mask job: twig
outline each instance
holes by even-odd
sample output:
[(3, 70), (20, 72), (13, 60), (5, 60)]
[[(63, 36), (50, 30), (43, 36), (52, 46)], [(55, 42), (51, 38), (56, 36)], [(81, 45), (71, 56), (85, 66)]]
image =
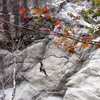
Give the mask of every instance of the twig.
[(13, 89), (12, 96), (11, 100), (14, 100), (15, 96), (16, 88), (16, 84), (15, 77), (16, 69), (14, 67), (13, 76)]
[(5, 96), (4, 87), (4, 83), (0, 80), (2, 87), (2, 91), (1, 89), (2, 95), (2, 100), (5, 100)]
[[(16, 66), (14, 66), (13, 73), (13, 89), (12, 96), (10, 100), (14, 100), (15, 96), (16, 88), (16, 80), (15, 82), (16, 75), (15, 77), (16, 73), (16, 67), (15, 69)], [(16, 59), (14, 57), (14, 64), (16, 65)]]
[(26, 29), (31, 31), (35, 31), (35, 29), (31, 29), (26, 27), (17, 25), (8, 21), (1, 19), (0, 20), (0, 21), (4, 22), (8, 24), (10, 24), (19, 28), (21, 28)]
[[(84, 41), (80, 40), (78, 36), (73, 36), (75, 37), (71, 36), (66, 36), (62, 34), (55, 34), (55, 36), (61, 36), (72, 39), (72, 40), (77, 41), (83, 43), (89, 44), (96, 45), (100, 46), (100, 42), (98, 41), (99, 42), (93, 41)], [(81, 36), (80, 38), (82, 38)]]
[[(61, 36), (69, 38), (75, 41), (77, 41), (83, 43), (89, 44), (96, 45), (100, 46), (100, 42), (92, 41), (83, 41), (78, 38), (80, 37), (74, 36), (66, 36), (62, 34), (56, 34), (56, 36)], [(33, 29), (32, 29), (22, 26), (17, 25), (8, 21), (1, 19), (0, 20), (0, 21), (4, 22), (8, 24), (10, 24), (19, 28), (27, 29), (28, 30), (33, 31), (37, 31), (39, 30)], [(80, 38), (82, 38), (81, 36)], [(40, 32), (41, 31), (39, 31), (39, 32)]]

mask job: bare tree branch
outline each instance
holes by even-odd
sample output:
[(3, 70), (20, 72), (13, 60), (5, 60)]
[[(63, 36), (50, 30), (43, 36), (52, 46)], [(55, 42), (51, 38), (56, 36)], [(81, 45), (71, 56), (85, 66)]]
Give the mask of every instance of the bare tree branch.
[(92, 40), (90, 41), (82, 41), (82, 38), (84, 37), (72, 36), (66, 36), (62, 34), (54, 34), (57, 36), (61, 36), (72, 39), (72, 40), (83, 43), (95, 45), (100, 46), (100, 42), (99, 41), (97, 42)]
[(4, 88), (4, 84), (0, 79), (0, 82), (2, 86), (2, 90), (0, 92), (1, 92), (1, 96), (3, 96), (1, 98), (3, 99), (1, 100), (5, 100), (5, 95)]
[(16, 80), (15, 82), (16, 75), (15, 77), (16, 73), (16, 67), (15, 69), (16, 65), (16, 60), (14, 58), (14, 66), (15, 64), (13, 71), (13, 89), (12, 96), (10, 100), (14, 100), (15, 96), (16, 88)]
[(16, 69), (14, 67), (13, 76), (13, 89), (12, 96), (10, 100), (14, 100), (15, 96), (16, 88), (16, 84), (15, 77)]

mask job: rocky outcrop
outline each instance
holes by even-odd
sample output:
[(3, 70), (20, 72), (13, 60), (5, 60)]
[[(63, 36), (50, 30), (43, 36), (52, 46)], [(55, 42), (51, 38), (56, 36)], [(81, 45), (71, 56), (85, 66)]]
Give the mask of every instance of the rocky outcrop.
[[(5, 72), (7, 72), (3, 75), (2, 73), (1, 77), (2, 81), (3, 79), (7, 80), (7, 84), (5, 92), (6, 96), (6, 100), (10, 99), (12, 94), (13, 86), (10, 84), (12, 84), (12, 80), (13, 68), (16, 68), (16, 83), (19, 83), (15, 85), (17, 86), (16, 91), (15, 100), (31, 100), (33, 97), (33, 100), (43, 93), (48, 94), (46, 91), (53, 89), (56, 84), (59, 80), (61, 76), (62, 76), (64, 72), (63, 68), (65, 64), (66, 62), (67, 64), (68, 59), (62, 56), (65, 56), (65, 52), (60, 51), (59, 49), (52, 44), (52, 42), (49, 42), (49, 44), (47, 39), (46, 41), (45, 39), (41, 41), (33, 44), (24, 50), (22, 51), (17, 51), (13, 53), (8, 52), (3, 50), (0, 55), (2, 56), (3, 67)], [(46, 71), (46, 72), (48, 76), (47, 76), (42, 72), (40, 72), (40, 62), (42, 62), (44, 66), (43, 66)], [(48, 45), (46, 44), (48, 43)], [(20, 92), (20, 96), (19, 94)]]
[[(99, 84), (98, 86), (99, 78), (99, 62), (97, 66), (95, 66), (98, 61), (100, 60), (98, 55), (100, 54), (99, 49), (94, 51), (93, 47), (90, 48), (92, 49), (88, 49), (84, 52), (87, 54), (78, 55), (74, 54), (68, 56), (66, 52), (59, 49), (53, 44), (53, 40), (49, 42), (47, 42), (49, 41), (44, 39), (33, 44), (22, 51), (17, 51), (13, 53), (11, 53), (7, 51), (1, 50), (0, 55), (2, 57), (2, 61), (5, 62), (3, 66), (4, 70), (7, 73), (0, 75), (1, 77), (2, 75), (1, 79), (5, 78), (10, 82), (7, 82), (5, 91), (5, 100), (10, 100), (13, 90), (13, 85), (10, 85), (13, 83), (11, 77), (12, 79), (13, 68), (16, 68), (16, 88), (15, 99), (13, 100), (55, 100), (56, 97), (56, 100), (71, 100), (75, 99), (80, 100), (84, 98), (87, 100), (94, 98), (94, 100), (99, 100)], [(43, 64), (43, 68), (46, 70), (47, 76), (42, 72), (40, 72), (40, 62), (44, 63)], [(10, 78), (7, 77), (11, 76), (10, 77)], [(86, 97), (83, 96), (86, 95)], [(15, 61), (13, 60), (16, 59)]]
[[(2, 100), (3, 97), (4, 99), (5, 100), (11, 100), (12, 96), (14, 96), (14, 100), (100, 100), (100, 85), (99, 87), (100, 81), (100, 49), (96, 49), (95, 46), (91, 45), (87, 48), (86, 49), (78, 48), (75, 49), (75, 53), (71, 54), (70, 54), (64, 50), (58, 48), (54, 45), (54, 41), (55, 41), (57, 37), (55, 36), (49, 35), (49, 38), (47, 37), (43, 38), (45, 39), (37, 40), (35, 41), (24, 49), (22, 50), (18, 50), (14, 52), (11, 52), (7, 50), (4, 50), (0, 49), (0, 100)], [(83, 18), (81, 16), (81, 20), (72, 21), (74, 20), (65, 13), (71, 12), (77, 15), (79, 15), (83, 8), (82, 7), (75, 4), (68, 3), (65, 7), (65, 11), (64, 8), (58, 15), (62, 14), (61, 18), (65, 17), (67, 22), (69, 22), (74, 25), (78, 25), (77, 22), (81, 21), (83, 26), (91, 26), (91, 24), (85, 22)], [(13, 84), (13, 80), (14, 68), (15, 70), (15, 75), (16, 75), (15, 79), (16, 83), (15, 94), (13, 95), (14, 88)], [(88, 34), (87, 28), (83, 33), (87, 32)], [(41, 69), (42, 66), (42, 71)]]
[[(70, 23), (72, 25), (80, 25), (81, 26), (82, 25), (86, 27), (92, 27), (92, 25), (84, 20), (80, 13), (84, 10), (86, 9), (85, 5), (81, 6), (76, 4), (68, 3), (65, 5), (64, 4), (63, 10), (62, 8), (58, 15), (58, 17), (62, 18), (66, 23)], [(80, 19), (76, 19), (76, 20), (72, 17), (69, 15), (73, 14), (75, 16), (80, 16)]]
[(90, 57), (90, 61), (87, 63), (85, 62), (82, 67), (80, 71), (79, 71), (71, 77), (68, 79), (68, 83), (66, 83), (67, 88), (66, 93), (63, 99), (64, 100), (83, 100), (81, 99), (88, 100), (100, 100), (100, 85), (99, 87), (100, 81), (100, 55), (99, 57), (100, 53), (100, 49), (96, 50), (90, 54), (89, 59)]

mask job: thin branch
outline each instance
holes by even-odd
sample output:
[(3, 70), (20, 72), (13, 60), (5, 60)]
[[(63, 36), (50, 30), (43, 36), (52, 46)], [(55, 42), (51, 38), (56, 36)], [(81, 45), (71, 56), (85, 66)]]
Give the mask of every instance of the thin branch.
[[(96, 41), (83, 41), (78, 38), (82, 38), (82, 37), (78, 37), (78, 36), (66, 36), (62, 34), (56, 34), (56, 36), (63, 36), (63, 37), (69, 38), (75, 41), (77, 41), (82, 43), (86, 43), (87, 44), (97, 45), (100, 46), (100, 42), (96, 42)], [(38, 31), (38, 30), (35, 29), (31, 29), (23, 26), (20, 26), (4, 20), (6, 20), (0, 19), (0, 21), (7, 23), (7, 24), (10, 24), (19, 28), (23, 28), (23, 29), (26, 29), (31, 31)], [(40, 32), (40, 31), (39, 31)]]
[(2, 86), (2, 91), (1, 89), (2, 95), (2, 100), (5, 100), (5, 95), (4, 88), (4, 84), (0, 79), (0, 82)]
[(16, 26), (16, 27), (26, 29), (31, 31), (35, 31), (35, 29), (31, 29), (26, 27), (17, 25), (8, 21), (6, 21), (2, 19), (0, 19), (0, 21), (4, 22), (11, 25)]
[(14, 100), (15, 96), (16, 88), (16, 84), (15, 77), (16, 69), (14, 67), (13, 76), (13, 89), (12, 96), (11, 100)]
[(5, 16), (3, 15), (9, 16), (13, 15), (16, 16), (20, 16), (20, 14), (13, 14), (9, 13), (11, 14), (7, 13), (9, 14), (4, 13), (0, 13), (0, 16)]
[[(83, 43), (89, 44), (96, 45), (100, 46), (100, 42), (98, 41), (99, 42), (93, 41), (82, 41), (81, 38), (82, 38), (84, 37), (72, 36), (66, 36), (62, 34), (54, 34), (57, 36), (61, 36), (72, 39), (72, 40), (77, 41)], [(81, 39), (79, 39), (79, 38), (80, 38)]]

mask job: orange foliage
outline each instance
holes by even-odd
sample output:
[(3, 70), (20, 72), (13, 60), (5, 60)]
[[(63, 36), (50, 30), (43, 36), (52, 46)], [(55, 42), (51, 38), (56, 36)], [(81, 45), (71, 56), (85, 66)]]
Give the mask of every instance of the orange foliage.
[(70, 36), (70, 33), (68, 32), (66, 32), (66, 36)]
[(66, 37), (62, 37), (61, 42), (63, 42), (67, 40), (67, 38)]
[(88, 36), (84, 36), (84, 40), (86, 40), (90, 41), (92, 39)]
[(66, 48), (67, 52), (72, 53), (76, 52), (74, 51), (74, 47), (72, 46), (66, 46)]
[[(87, 48), (89, 45), (90, 41), (92, 44), (92, 38), (89, 36), (84, 36), (82, 40), (79, 41), (74, 39), (72, 38), (74, 37), (70, 38), (71, 36), (70, 32), (65, 28), (64, 30), (65, 36), (66, 37), (59, 37), (59, 41), (54, 42), (55, 46), (60, 47), (61, 47), (61, 43), (63, 43), (64, 41), (64, 45), (66, 45), (65, 42), (67, 42), (66, 40), (69, 38), (75, 40), (73, 43), (73, 45), (71, 45), (67, 43), (67, 46), (65, 48), (69, 53), (73, 53), (76, 51), (74, 49), (79, 47), (77, 46), (76, 46), (78, 42), (83, 42), (82, 45), (83, 49)], [(56, 32), (55, 33), (58, 33), (59, 30), (63, 28), (63, 24), (62, 24), (60, 19), (56, 19), (56, 20), (52, 18), (49, 12), (49, 9), (48, 8), (41, 5), (38, 9), (34, 9), (34, 14), (40, 17), (42, 16), (43, 17), (42, 15), (46, 16), (44, 17), (46, 18), (51, 21), (52, 21), (55, 26), (56, 26), (58, 31)], [(24, 13), (28, 10), (24, 7), (20, 9), (19, 12), (20, 15), (24, 14)], [(80, 18), (80, 16), (74, 16), (71, 12), (69, 15), (75, 19), (79, 20)], [(26, 22), (30, 21), (29, 20), (29, 17), (27, 16), (22, 16), (23, 20)], [(50, 29), (45, 27), (41, 27), (40, 30), (45, 31), (52, 31)], [(96, 47), (99, 48), (100, 48), (100, 44), (99, 46)], [(54, 34), (54, 32), (52, 33)], [(89, 43), (87, 43), (88, 41)]]
[(40, 4), (40, 9), (41, 9), (43, 13), (49, 13), (49, 9), (48, 8), (41, 5)]
[(55, 23), (55, 27), (56, 26), (60, 24), (60, 20), (58, 18)]
[(60, 47), (60, 45), (61, 47), (60, 42), (56, 42), (58, 41), (54, 42), (55, 46)]
[(84, 49), (88, 47), (90, 45), (88, 44), (82, 44), (82, 46)]
[(29, 17), (25, 15), (21, 18), (26, 22), (28, 22), (29, 21)]
[(41, 12), (40, 9), (35, 9), (35, 10), (34, 14), (38, 16), (42, 13)]
[(54, 19), (49, 15), (48, 14), (46, 18), (53, 22), (54, 22)]
[(66, 34), (66, 36), (70, 36), (70, 34), (66, 28), (65, 27), (64, 31)]
[(100, 46), (97, 46), (97, 49), (100, 48)]
[(21, 15), (25, 13), (26, 12), (26, 8), (24, 7), (23, 9), (22, 7), (19, 11), (20, 16)]
[(45, 13), (49, 13), (49, 9), (45, 7), (44, 6), (43, 12)]

